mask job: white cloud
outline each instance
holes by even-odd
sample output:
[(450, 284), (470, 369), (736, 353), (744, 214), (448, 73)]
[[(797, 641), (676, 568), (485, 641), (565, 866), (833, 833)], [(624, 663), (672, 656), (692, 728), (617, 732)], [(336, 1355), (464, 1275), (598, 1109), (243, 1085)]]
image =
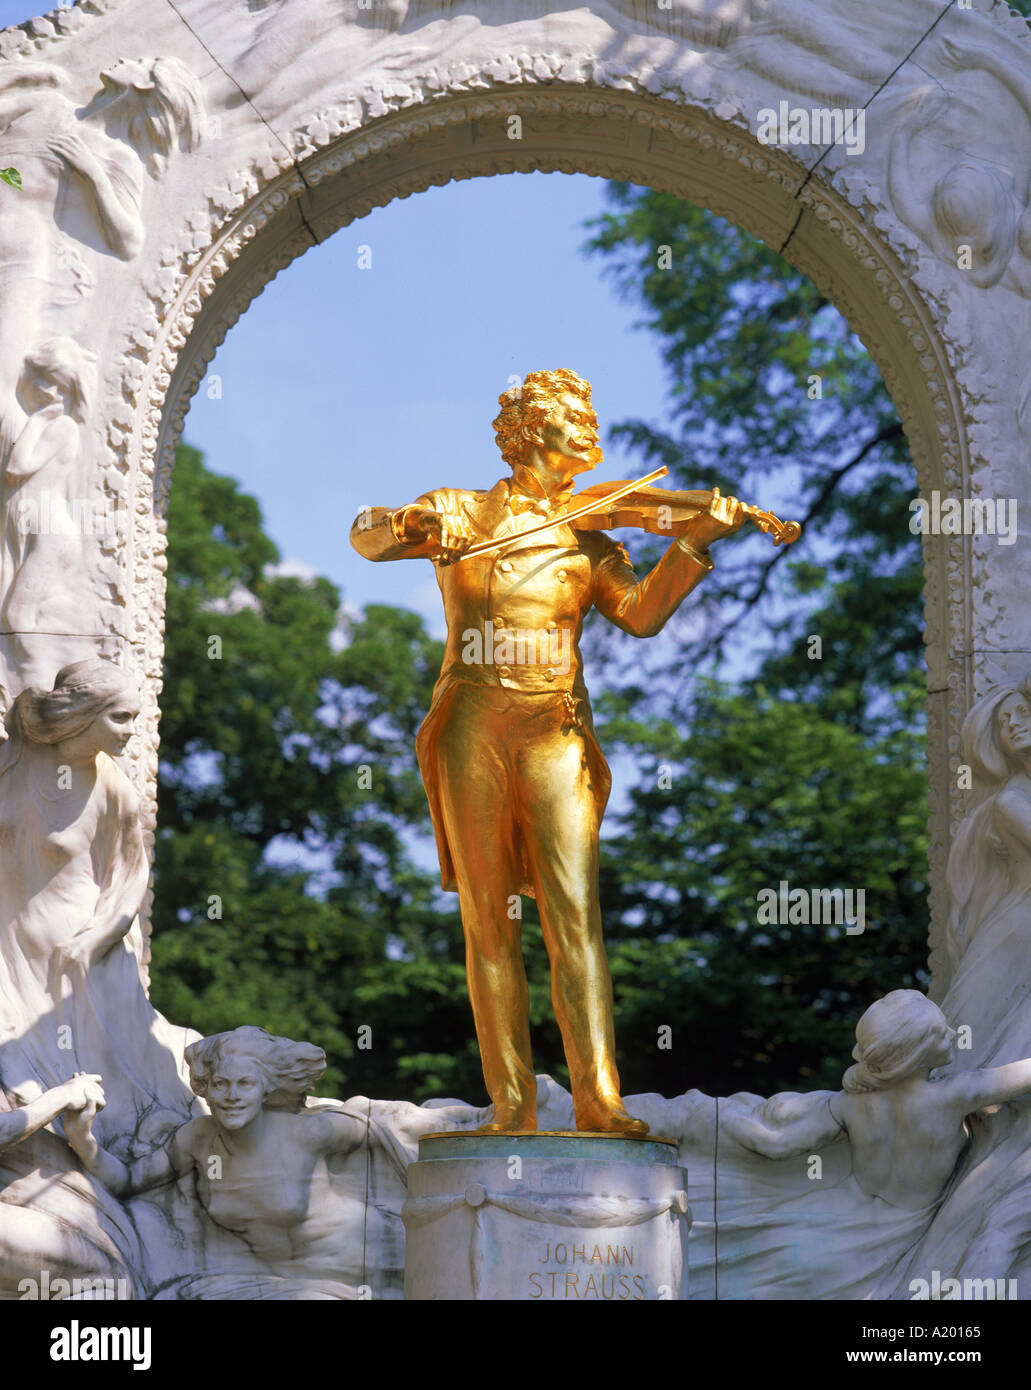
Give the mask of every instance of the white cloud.
[(266, 578), (282, 577), (286, 578), (295, 577), (311, 583), (320, 577), (319, 572), (316, 568), (304, 561), (294, 558), (287, 558), (274, 565), (267, 565), (264, 570)]

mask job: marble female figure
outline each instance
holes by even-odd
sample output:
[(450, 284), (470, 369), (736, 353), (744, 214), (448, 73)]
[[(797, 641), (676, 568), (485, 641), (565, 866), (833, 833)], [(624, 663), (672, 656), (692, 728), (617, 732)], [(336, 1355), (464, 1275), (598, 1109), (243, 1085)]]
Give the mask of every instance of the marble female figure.
[(757, 1110), (732, 1100), (721, 1105), (721, 1132), (754, 1152), (773, 1159), (808, 1155), (846, 1135), (851, 1149), (852, 1178), (830, 1193), (822, 1193), (819, 1183), (810, 1182), (809, 1202), (821, 1218), (819, 1226), (809, 1228), (804, 1261), (784, 1280), (780, 1296), (800, 1296), (794, 1286), (800, 1277), (823, 1297), (886, 1297), (896, 1271), (935, 1216), (969, 1141), (968, 1117), (986, 1107), (999, 1105), (1031, 1093), (1031, 1060), (1024, 1059), (999, 1067), (972, 1069), (933, 1079), (931, 1073), (953, 1061), (955, 1034), (941, 1010), (918, 991), (896, 989), (870, 1007), (857, 1024), (856, 1064), (845, 1073), (842, 1091), (817, 1097), (777, 1096)]
[(338, 1178), (362, 1144), (373, 1138), (390, 1153), (403, 1178), (415, 1136), (459, 1122), (468, 1125), (476, 1113), (461, 1105), (423, 1110), (409, 1105), (383, 1125), (368, 1109), (305, 1099), (326, 1068), (325, 1053), (315, 1045), (271, 1035), (261, 1028), (245, 1026), (195, 1042), (186, 1051), (192, 1087), (210, 1106), (211, 1114), (190, 1120), (163, 1145), (125, 1164), (97, 1144), (90, 1131), (96, 1106), (88, 1106), (65, 1122), (69, 1141), (86, 1168), (119, 1196), (145, 1192), (187, 1177), (193, 1180), (197, 1200), (221, 1234), (230, 1233), (237, 1241), (207, 1239), (199, 1268), (164, 1286), (161, 1298), (302, 1301), (359, 1298), (356, 1285), (364, 1266), (364, 1242), (376, 1215)]
[[(99, 74), (99, 91), (82, 107), (64, 89), (66, 78), (58, 68), (34, 63), (0, 64), (0, 166), (14, 165), (22, 176), (22, 193), (5, 200), (0, 226), (0, 297), (6, 322), (18, 324), (17, 332), (5, 334), (0, 362), (0, 454), (12, 427), (8, 420), (26, 348), (32, 349), (55, 329), (51, 311), (66, 313), (92, 292), (95, 278), (90, 259), (111, 254), (126, 262), (138, 256), (146, 237), (142, 211), (146, 171), (159, 178), (174, 147), (191, 150), (200, 143), (202, 103), (198, 81), (177, 58), (121, 60)], [(74, 329), (74, 315), (62, 321), (65, 333)]]
[(101, 1118), (100, 1129), (110, 1143), (139, 1131), (183, 1122), (194, 1106), (179, 1069), (187, 1031), (170, 1027), (148, 1003), (140, 979), (141, 936), (136, 918), (149, 880), (136, 794), (116, 762), (132, 734), (140, 700), (128, 676), (112, 663), (94, 658), (62, 668), (51, 691), (30, 687), (20, 693), (5, 717), (7, 739), (0, 750), (0, 1080), (7, 1092), (23, 1103), (66, 1078), (72, 1068), (109, 1078), (108, 1106)]
[[(673, 1102), (650, 1096), (628, 1098), (628, 1107), (665, 1133), (676, 1133), (702, 1173), (701, 1150), (719, 1155), (715, 1194), (696, 1174), (692, 1205), (701, 1213), (716, 1198), (718, 1213), (718, 1277), (721, 1298), (826, 1299), (909, 1297), (898, 1289), (905, 1266), (951, 1198), (967, 1160), (971, 1115), (1031, 1093), (1031, 1060), (931, 1078), (953, 1060), (955, 1035), (941, 1009), (916, 990), (893, 991), (870, 1007), (857, 1024), (854, 1060), (838, 1092), (782, 1093), (767, 1099), (744, 1092), (716, 1102), (693, 1091)], [(702, 1221), (693, 1236), (700, 1249), (691, 1266), (704, 1279), (706, 1254)]]
[(954, 973), (942, 1006), (955, 1025), (971, 1027), (969, 1061), (981, 1065), (1009, 1061), (1031, 1054), (1031, 1019), (1028, 1008), (1031, 986), (1027, 965), (1031, 924), (1031, 680), (996, 685), (973, 705), (963, 725), (964, 760), (972, 768), (976, 803), (958, 830), (947, 868), (950, 907), (947, 942)]
[(82, 473), (82, 428), (91, 407), (96, 379), (96, 357), (69, 337), (54, 337), (27, 356), (18, 389), (18, 410), (11, 406), (5, 425), (9, 446), (0, 441), (0, 498), (6, 519), (0, 576), (0, 591), (4, 595), (0, 623), (11, 664), (18, 669), (23, 684), (37, 679), (33, 655), (52, 671), (61, 647), (81, 647), (81, 639), (58, 636), (90, 630), (92, 589), (86, 563), (85, 539), (106, 524), (108, 518), (99, 516)]
[[(974, 805), (958, 829), (946, 870), (950, 901), (947, 943), (954, 973), (941, 1006), (963, 1031), (969, 1044), (958, 1064), (977, 1067), (1013, 1062), (1031, 1052), (1031, 988), (1028, 965), (1031, 936), (1031, 678), (994, 685), (971, 708), (962, 728), (963, 759), (973, 772)], [(926, 1280), (934, 1269), (943, 1277), (1004, 1279), (1015, 1276), (1022, 1285), (1031, 1274), (1031, 1098), (1009, 1104), (980, 1125), (948, 1199), (910, 1265), (908, 1275)]]
[[(91, 1297), (130, 1297), (135, 1290), (131, 1266), (139, 1264), (139, 1250), (130, 1222), (98, 1185), (81, 1173), (70, 1171), (68, 1148), (44, 1129), (63, 1113), (104, 1101), (99, 1076), (78, 1075), (50, 1089), (25, 1106), (5, 1110), (0, 1092), (0, 1300), (62, 1298), (77, 1290), (88, 1289)], [(122, 1252), (131, 1258), (127, 1265)]]

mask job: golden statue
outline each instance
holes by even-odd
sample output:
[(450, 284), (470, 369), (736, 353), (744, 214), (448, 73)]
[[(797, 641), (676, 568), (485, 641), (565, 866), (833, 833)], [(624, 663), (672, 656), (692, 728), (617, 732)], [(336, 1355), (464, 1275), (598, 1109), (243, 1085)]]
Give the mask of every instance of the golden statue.
[[(493, 427), (510, 474), (485, 492), (442, 487), (399, 509), (368, 508), (350, 530), (353, 547), (372, 561), (424, 556), (434, 562), (449, 627), (445, 655), (429, 712), (417, 735), (417, 755), (435, 830), (443, 888), (458, 892), (466, 943), (468, 984), (486, 1085), (494, 1108), (490, 1133), (535, 1131), (537, 1090), (529, 1037), (528, 994), (521, 944), (520, 894), (535, 895), (551, 967), (553, 1003), (568, 1063), (577, 1129), (642, 1137), (649, 1127), (625, 1112), (615, 1060), (612, 987), (603, 941), (597, 879), (599, 827), (612, 779), (595, 736), (578, 644), (584, 617), (593, 605), (616, 626), (640, 638), (655, 635), (713, 566), (706, 549), (713, 540), (739, 529), (748, 515), (792, 541), (799, 528), (713, 492), (668, 493), (638, 485), (590, 487), (573, 499), (573, 479), (602, 459), (590, 385), (570, 370), (531, 372), (522, 386), (502, 393)], [(597, 527), (630, 523), (677, 537), (652, 572), (639, 580), (624, 549)]]

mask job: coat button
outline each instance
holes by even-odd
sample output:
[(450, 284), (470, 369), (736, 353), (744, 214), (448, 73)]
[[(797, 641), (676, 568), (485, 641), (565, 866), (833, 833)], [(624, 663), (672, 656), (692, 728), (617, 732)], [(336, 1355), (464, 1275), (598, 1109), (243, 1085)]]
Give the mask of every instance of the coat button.
[(554, 680), (555, 676), (555, 671), (551, 668), (547, 668), (543, 673), (546, 680), (550, 681)]
[(499, 674), (502, 677), (508, 677), (510, 674), (510, 668), (506, 666), (502, 666), (498, 668)]
[(511, 561), (505, 560), (500, 563), (499, 568), (503, 573), (510, 573), (513, 567)]
[(567, 576), (567, 572), (563, 569), (557, 570), (556, 578), (558, 581), (563, 583), (566, 582)]

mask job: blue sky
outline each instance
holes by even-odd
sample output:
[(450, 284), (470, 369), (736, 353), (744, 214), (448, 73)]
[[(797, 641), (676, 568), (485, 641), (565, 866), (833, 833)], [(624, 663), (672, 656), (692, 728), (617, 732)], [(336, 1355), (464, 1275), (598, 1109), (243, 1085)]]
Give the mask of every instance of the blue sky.
[[(269, 529), (286, 558), (309, 566), (338, 582), (349, 606), (382, 600), (410, 606), (440, 627), (440, 600), (428, 562), (374, 565), (358, 557), (348, 542), (349, 524), (363, 505), (399, 505), (433, 486), (485, 487), (506, 473), (491, 430), (499, 393), (531, 369), (569, 366), (591, 381), (605, 442), (606, 426), (629, 414), (659, 417), (663, 410), (663, 371), (651, 335), (633, 328), (635, 309), (619, 300), (596, 259), (583, 256), (584, 222), (603, 208), (603, 181), (578, 176), (532, 174), (473, 180), (429, 190), (374, 212), (296, 260), (255, 301), (220, 349), (188, 415), (183, 438), (204, 451), (209, 466), (238, 478), (262, 503)], [(594, 477), (636, 477), (646, 466), (612, 449)], [(371, 269), (357, 268), (362, 245), (371, 248)]]

